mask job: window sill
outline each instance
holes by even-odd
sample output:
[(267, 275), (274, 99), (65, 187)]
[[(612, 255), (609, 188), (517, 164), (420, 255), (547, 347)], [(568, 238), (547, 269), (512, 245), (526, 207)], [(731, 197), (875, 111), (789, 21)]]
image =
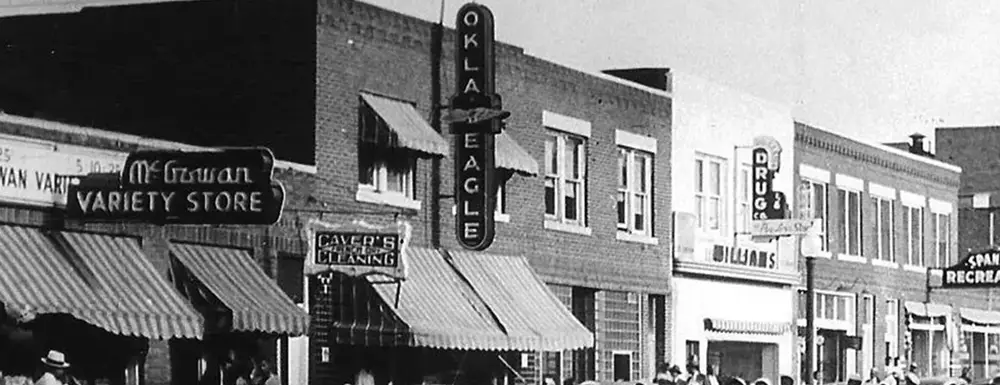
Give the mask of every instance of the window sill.
[(656, 238), (641, 234), (635, 234), (620, 230), (616, 231), (616, 239), (622, 241), (630, 242), (647, 244), (652, 245), (658, 245), (658, 239)]
[(903, 269), (907, 271), (921, 273), (927, 273), (927, 268), (923, 266), (919, 266), (907, 264), (903, 264)]
[[(494, 221), (496, 222), (509, 223), (511, 219), (510, 214), (497, 212), (494, 212)], [(451, 213), (453, 216), (457, 215), (457, 208), (454, 204), (451, 207)]]
[(894, 262), (878, 259), (872, 259), (872, 264), (876, 266), (880, 266), (882, 267), (898, 269), (900, 266), (899, 264)]
[(592, 230), (588, 227), (582, 226), (575, 224), (571, 224), (565, 223), (550, 219), (545, 219), (544, 224), (545, 229), (571, 233), (588, 236), (592, 235)]
[(379, 204), (414, 210), (421, 210), (422, 202), (408, 198), (400, 194), (376, 191), (368, 186), (359, 186), (356, 196), (356, 201), (368, 203)]
[(857, 256), (848, 254), (837, 254), (837, 260), (845, 261), (854, 263), (867, 264), (868, 262), (867, 258), (861, 256)]

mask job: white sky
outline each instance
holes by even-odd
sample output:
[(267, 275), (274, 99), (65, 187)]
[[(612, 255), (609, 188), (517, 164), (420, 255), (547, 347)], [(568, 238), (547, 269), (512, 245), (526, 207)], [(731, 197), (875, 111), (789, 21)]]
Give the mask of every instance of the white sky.
[[(1000, 1), (990, 0), (586, 0), (480, 0), (495, 14), (497, 39), (525, 48), (526, 53), (569, 66), (593, 71), (641, 66), (676, 68), (769, 99), (794, 105), (797, 120), (871, 142), (906, 141), (909, 134), (919, 131), (932, 138), (934, 126), (1000, 125)], [(438, 19), (440, 0), (363, 0), (402, 13), (434, 21)], [(451, 26), (462, 0), (445, 0), (445, 24)]]

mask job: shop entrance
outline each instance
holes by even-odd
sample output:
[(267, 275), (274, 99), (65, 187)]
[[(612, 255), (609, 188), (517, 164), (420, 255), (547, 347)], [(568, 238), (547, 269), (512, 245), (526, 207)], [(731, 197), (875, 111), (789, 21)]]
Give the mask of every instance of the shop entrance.
[(841, 330), (819, 329), (816, 334), (822, 338), (823, 343), (817, 351), (818, 353), (817, 362), (819, 363), (823, 381), (828, 383), (846, 381), (847, 377), (846, 369), (847, 361), (846, 341), (847, 333)]
[(778, 344), (729, 341), (709, 341), (707, 349), (708, 364), (718, 369), (718, 375), (720, 379), (724, 378), (739, 377), (749, 382), (763, 377), (772, 379), (772, 384), (778, 377)]

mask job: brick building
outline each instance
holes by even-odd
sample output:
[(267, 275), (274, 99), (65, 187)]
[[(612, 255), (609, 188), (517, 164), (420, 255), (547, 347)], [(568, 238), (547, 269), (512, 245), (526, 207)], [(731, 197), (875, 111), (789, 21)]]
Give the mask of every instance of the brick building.
[[(508, 366), (503, 372), (510, 377), (519, 376), (533, 384), (545, 376), (554, 380), (637, 380), (651, 376), (654, 363), (668, 360), (668, 313), (670, 229), (670, 93), (631, 84), (603, 74), (582, 73), (525, 54), (519, 47), (497, 44), (497, 89), (511, 115), (498, 142), (497, 163), (505, 177), (499, 189), (495, 243), (484, 253), (468, 254), (454, 241), (451, 199), (435, 204), (433, 167), (440, 161), (441, 192), (448, 196), (452, 190), (452, 160), (448, 158), (451, 134), (436, 134), (429, 125), (431, 89), (431, 24), (353, 0), (320, 1), (317, 20), (316, 131), (319, 200), (337, 207), (325, 220), (339, 222), (361, 219), (381, 225), (403, 217), (413, 224), (413, 246), (418, 249), (433, 247), (439, 236), (441, 249), (450, 254), (485, 260), (497, 255), (525, 256), (532, 270), (596, 338), (594, 349), (537, 353), (540, 348), (501, 354)], [(320, 359), (326, 347), (353, 343), (336, 321), (326, 334), (311, 337), (311, 381), (350, 379), (354, 374)], [(444, 99), (453, 92), (453, 31), (444, 32), (442, 79)], [(363, 134), (369, 131), (367, 122), (383, 122), (400, 140), (388, 146)], [(327, 323), (313, 309), (314, 325)], [(406, 113), (412, 123), (405, 126), (400, 115)], [(311, 280), (309, 290), (314, 292), (317, 281)], [(483, 359), (496, 361), (492, 352)]]
[[(958, 249), (960, 255), (995, 248), (997, 244), (997, 225), (1000, 221), (997, 214), (1000, 187), (997, 157), (992, 155), (1000, 144), (1000, 126), (983, 126), (979, 127), (949, 127), (936, 129), (936, 159), (962, 167), (961, 184), (959, 191), (958, 212)], [(984, 323), (987, 327), (974, 343), (972, 351), (974, 356), (980, 363), (975, 367), (977, 375), (995, 376), (1000, 367), (1000, 358), (995, 347), (1000, 345), (1000, 330), (994, 329), (1000, 320), (995, 319)], [(993, 310), (998, 306), (993, 303), (996, 293), (995, 289), (986, 289), (985, 309)]]
[[(960, 374), (962, 369), (971, 369), (971, 378), (987, 378), (984, 356), (987, 349), (986, 339), (996, 313), (988, 311), (987, 298), (983, 290), (928, 290), (928, 286), (941, 286), (941, 268), (951, 266), (960, 259), (958, 244), (962, 234), (955, 230), (960, 222), (959, 194), (961, 169), (929, 154), (918, 136), (907, 151), (885, 145), (865, 143), (800, 123), (795, 123), (796, 182), (810, 202), (806, 211), (824, 222), (823, 253), (817, 257), (815, 270), (816, 288), (815, 308), (817, 335), (816, 363), (824, 381), (839, 381), (854, 373), (867, 373), (869, 369), (910, 362), (920, 376)], [(799, 312), (800, 339), (804, 336), (805, 299), (803, 289), (800, 293)]]

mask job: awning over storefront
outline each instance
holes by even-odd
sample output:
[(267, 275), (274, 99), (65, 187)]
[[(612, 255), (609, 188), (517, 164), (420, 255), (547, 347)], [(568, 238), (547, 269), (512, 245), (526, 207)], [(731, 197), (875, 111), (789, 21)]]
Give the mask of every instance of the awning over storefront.
[(961, 318), (967, 321), (978, 324), (989, 325), (1000, 325), (1000, 312), (972, 309), (961, 308), (959, 311)]
[(923, 317), (944, 317), (950, 314), (952, 310), (950, 306), (937, 304), (916, 302), (914, 301), (906, 301), (904, 304), (905, 311), (914, 316)]
[(247, 252), (237, 249), (178, 243), (171, 243), (170, 248), (171, 252), (190, 273), (222, 302), (232, 313), (232, 329), (242, 331), (257, 331), (282, 334), (301, 335), (308, 331), (309, 315), (296, 305), (284, 294), (275, 281), (266, 276)]
[(363, 279), (338, 276), (323, 283), (312, 277), (310, 285), (324, 286), (311, 289), (313, 311), (329, 316), (332, 322), (316, 321), (319, 332), (332, 334), (337, 342), (343, 343), (386, 346), (412, 346), (464, 350), (504, 350), (527, 351), (572, 349), (593, 346), (593, 334), (580, 324), (538, 278), (523, 259), (478, 254), (464, 253), (451, 260), (442, 253), (432, 249), (412, 247), (408, 250), (409, 277), (399, 284), (370, 276)]
[(783, 334), (791, 330), (790, 323), (752, 321), (732, 320), (713, 318), (706, 318), (704, 321), (706, 330), (725, 333), (752, 334), (778, 335)]
[(454, 266), (491, 308), (509, 335), (522, 337), (518, 343), (528, 342), (524, 349), (540, 349), (546, 351), (557, 351), (590, 347), (594, 345), (594, 334), (583, 326), (567, 308), (534, 272), (525, 258), (458, 251), (450, 253)]
[(395, 135), (395, 144), (400, 147), (440, 156), (447, 156), (449, 152), (449, 143), (431, 127), (411, 104), (368, 93), (362, 92), (361, 97), (385, 122), (388, 127)]
[[(156, 272), (133, 240), (93, 234), (64, 233), (51, 237), (38, 229), (14, 226), (0, 226), (0, 294), (0, 299), (5, 305), (39, 314), (65, 313), (113, 333), (159, 339), (177, 337), (198, 338), (202, 336), (202, 319)], [(60, 248), (55, 241), (62, 238), (67, 244)]]
[(537, 175), (539, 167), (537, 161), (506, 132), (507, 131), (503, 131), (495, 137), (495, 159), (496, 167), (522, 173), (531, 176)]

